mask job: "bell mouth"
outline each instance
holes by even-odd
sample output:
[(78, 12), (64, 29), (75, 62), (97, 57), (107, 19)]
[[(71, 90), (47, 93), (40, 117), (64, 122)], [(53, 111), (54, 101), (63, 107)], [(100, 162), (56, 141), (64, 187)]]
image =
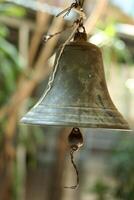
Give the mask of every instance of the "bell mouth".
[(99, 132), (99, 130), (103, 131), (101, 130), (110, 131), (114, 131), (129, 132), (129, 133), (133, 132), (133, 130), (129, 128), (129, 126), (125, 128), (117, 127), (115, 129), (114, 125), (113, 127), (109, 126), (102, 126), (104, 125), (100, 126), (101, 125), (97, 126), (94, 126), (96, 125), (92, 126), (88, 125), (89, 126), (77, 124), (61, 124), (61, 121), (59, 126), (59, 123), (55, 122), (56, 123), (47, 122), (46, 124), (39, 122), (34, 123), (32, 120), (32, 122), (28, 121), (25, 121), (25, 119), (21, 119), (23, 120), (20, 120), (20, 123), (24, 124), (22, 125), (26, 124), (34, 126), (38, 125), (39, 126), (43, 126), (41, 127), (45, 126), (58, 127), (58, 128), (61, 127), (70, 128), (77, 127), (87, 129), (97, 129)]
[(99, 108), (82, 108), (72, 107), (64, 108), (60, 107), (45, 106), (40, 104), (36, 107), (32, 108), (21, 120), (21, 123), (29, 124), (34, 125), (48, 126), (75, 127), (87, 128), (104, 129), (116, 130), (127, 131), (131, 131), (127, 122), (117, 110), (107, 109), (106, 110)]
[(115, 125), (111, 126), (110, 125), (106, 125), (102, 124), (102, 125), (84, 124), (85, 125), (76, 123), (75, 124), (73, 123), (69, 123), (65, 124), (65, 122), (55, 122), (57, 121), (53, 122), (47, 122), (41, 121), (27, 120), (27, 118), (23, 118), (19, 121), (21, 122), (19, 123), (26, 124), (34, 126), (38, 125), (39, 126), (43, 126), (60, 127), (64, 128), (62, 127), (68, 128), (66, 127), (70, 128), (77, 127), (87, 129), (93, 129), (109, 131), (115, 131), (128, 132), (130, 133), (134, 131), (129, 127), (129, 125), (124, 126), (124, 128), (121, 127), (117, 125), (115, 128)]

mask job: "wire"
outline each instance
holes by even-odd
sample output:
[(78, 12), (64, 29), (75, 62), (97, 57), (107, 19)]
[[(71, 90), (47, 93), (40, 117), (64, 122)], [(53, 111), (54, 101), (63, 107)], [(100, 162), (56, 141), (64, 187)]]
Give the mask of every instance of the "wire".
[(72, 186), (66, 186), (63, 188), (70, 189), (77, 189), (79, 185), (79, 172), (75, 163), (74, 162), (74, 156), (73, 155), (76, 150), (71, 149), (73, 150), (70, 151), (71, 161), (71, 162), (75, 170), (77, 178), (76, 185)]
[(74, 24), (72, 25), (67, 27), (63, 30), (55, 33), (53, 34), (44, 35), (43, 37), (43, 41), (46, 42), (52, 38), (53, 37), (57, 35), (62, 33), (68, 29), (73, 28)]
[(47, 95), (51, 89), (52, 87), (52, 85), (54, 81), (57, 70), (59, 63), (59, 61), (61, 57), (65, 47), (70, 41), (73, 37), (79, 27), (79, 23), (78, 25), (77, 23), (69, 37), (68, 38), (65, 42), (65, 43), (62, 44), (60, 52), (56, 61), (56, 62), (52, 75), (49, 77), (48, 86), (45, 92), (37, 103), (34, 107), (34, 108), (39, 105), (42, 101)]
[[(54, 81), (57, 70), (58, 69), (59, 61), (66, 46), (68, 44), (75, 34), (79, 29), (81, 27), (83, 27), (83, 20), (85, 16), (84, 11), (83, 13), (83, 9), (81, 10), (80, 8), (79, 12), (80, 18), (75, 21), (73, 27), (74, 25), (74, 28), (72, 32), (66, 41), (62, 44), (60, 52), (56, 61), (56, 63), (54, 67), (53, 73), (52, 74), (49, 78), (48, 84), (47, 86), (47, 90), (46, 88), (45, 92), (37, 103), (34, 107), (34, 108), (38, 106), (47, 95), (51, 89)], [(59, 33), (55, 33), (55, 34), (51, 36), (51, 35), (46, 38), (46, 41), (50, 39), (54, 36), (61, 33), (60, 31)], [(71, 8), (72, 10), (72, 6), (71, 5), (68, 9), (69, 9), (69, 13)], [(66, 8), (67, 13), (68, 11)], [(76, 2), (77, 4), (77, 1)], [(74, 8), (74, 5), (73, 6)], [(60, 14), (61, 16), (61, 13)]]

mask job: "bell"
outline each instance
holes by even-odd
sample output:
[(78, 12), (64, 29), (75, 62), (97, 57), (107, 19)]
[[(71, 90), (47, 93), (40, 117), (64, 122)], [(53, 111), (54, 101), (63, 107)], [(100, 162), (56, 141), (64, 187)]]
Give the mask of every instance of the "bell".
[[(47, 95), (42, 96), (38, 103), (22, 118), (21, 122), (29, 124), (46, 125), (53, 125), (73, 127), (100, 128), (115, 129), (122, 129), (129, 130), (128, 124), (121, 114), (118, 111), (111, 99), (107, 89), (105, 77), (104, 72), (102, 56), (101, 52), (99, 48), (93, 44), (87, 42), (84, 33), (79, 34), (79, 38), (75, 34), (75, 40), (66, 45), (58, 62), (57, 70), (50, 90), (48, 91)], [(54, 66), (56, 65), (60, 52), (59, 48), (56, 58)]]

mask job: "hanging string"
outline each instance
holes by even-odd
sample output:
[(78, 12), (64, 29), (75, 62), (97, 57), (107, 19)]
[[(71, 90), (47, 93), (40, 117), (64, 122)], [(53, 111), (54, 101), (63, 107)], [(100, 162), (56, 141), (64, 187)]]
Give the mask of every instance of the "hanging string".
[(72, 32), (68, 38), (65, 42), (65, 43), (62, 44), (60, 52), (56, 61), (56, 63), (54, 67), (53, 73), (52, 74), (49, 78), (48, 84), (47, 88), (45, 92), (37, 103), (34, 107), (34, 108), (39, 105), (42, 101), (47, 95), (49, 91), (50, 91), (55, 77), (56, 73), (59, 63), (59, 61), (66, 45), (68, 44), (75, 34), (76, 32), (79, 27), (79, 23), (77, 23), (74, 28)]
[[(79, 28), (83, 27), (83, 20), (85, 16), (85, 15), (82, 8), (81, 7), (79, 14), (80, 15), (79, 19), (78, 19), (73, 23), (72, 27), (74, 27), (73, 30), (67, 40), (62, 44), (60, 52), (56, 61), (56, 63), (54, 67), (52, 75), (50, 75), (47, 88), (45, 91), (45, 92), (40, 99), (41, 100), (36, 103), (38, 104), (35, 104), (34, 108), (39, 105), (42, 101), (47, 95), (51, 89), (52, 87), (52, 85), (54, 81), (57, 70), (59, 63), (59, 61), (61, 57), (65, 47), (71, 40), (75, 34), (79, 29)], [(45, 40), (47, 41), (58, 34), (62, 33), (62, 31), (56, 33), (55, 34), (46, 36)], [(68, 8), (65, 10), (69, 9), (68, 10), (72, 9), (72, 6), (73, 8), (75, 3), (75, 6), (76, 7), (81, 6), (78, 4), (80, 3), (76, 1), (73, 5), (72, 5)], [(60, 16), (61, 15), (60, 13), (56, 16)]]
[(66, 186), (63, 188), (70, 189), (77, 189), (79, 185), (79, 172), (75, 163), (74, 162), (74, 152), (77, 150), (72, 149), (70, 152), (71, 162), (75, 170), (77, 179), (76, 181), (76, 185), (72, 186)]
[(64, 32), (68, 29), (70, 29), (74, 27), (74, 23), (73, 25), (66, 27), (64, 30), (57, 32), (56, 33), (43, 36), (43, 41), (46, 42), (51, 39), (55, 36), (60, 34)]

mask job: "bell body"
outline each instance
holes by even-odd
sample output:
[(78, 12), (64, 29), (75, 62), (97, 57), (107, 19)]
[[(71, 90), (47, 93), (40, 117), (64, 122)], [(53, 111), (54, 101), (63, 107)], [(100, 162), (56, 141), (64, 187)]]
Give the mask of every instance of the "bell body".
[[(129, 127), (126, 121), (118, 111), (114, 105), (109, 95), (105, 79), (102, 56), (100, 49), (96, 46), (92, 44), (85, 41), (77, 41), (73, 42), (70, 42), (65, 48), (60, 59), (55, 77), (50, 90), (46, 96), (41, 98), (37, 104), (23, 117), (21, 121), (28, 124), (49, 125), (55, 125), (73, 127), (105, 128), (112, 129), (123, 129), (127, 130)], [(58, 54), (59, 56), (59, 50), (56, 58), (55, 63), (56, 65)]]

